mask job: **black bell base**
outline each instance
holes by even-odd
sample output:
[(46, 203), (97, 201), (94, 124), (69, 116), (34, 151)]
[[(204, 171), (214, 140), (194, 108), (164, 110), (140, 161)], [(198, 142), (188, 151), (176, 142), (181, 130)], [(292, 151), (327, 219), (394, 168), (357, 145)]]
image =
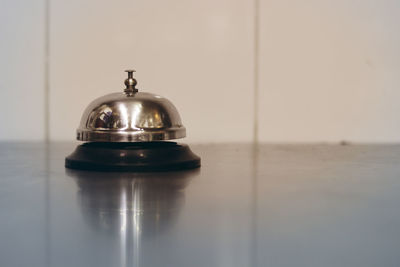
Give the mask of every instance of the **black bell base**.
[(200, 157), (194, 154), (186, 144), (180, 144), (173, 142), (164, 142), (139, 142), (123, 143), (101, 142), (91, 142), (82, 144), (77, 147), (74, 152), (65, 159), (65, 168), (96, 171), (112, 171), (135, 172), (148, 172), (171, 171), (191, 169), (200, 167), (201, 163)]

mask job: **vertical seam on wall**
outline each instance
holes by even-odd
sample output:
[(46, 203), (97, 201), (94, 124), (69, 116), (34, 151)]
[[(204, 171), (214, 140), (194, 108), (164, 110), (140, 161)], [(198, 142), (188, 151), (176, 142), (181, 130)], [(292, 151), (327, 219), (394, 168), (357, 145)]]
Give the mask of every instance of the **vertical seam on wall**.
[(44, 134), (45, 142), (48, 143), (50, 138), (50, 102), (49, 104), (50, 99), (49, 95), (50, 91), (49, 71), (50, 57), (50, 0), (45, 0), (45, 29), (44, 40), (45, 44), (44, 45)]
[(254, 70), (254, 86), (253, 90), (254, 95), (253, 104), (253, 143), (258, 145), (259, 139), (259, 115), (258, 117), (259, 109), (258, 104), (259, 104), (258, 100), (259, 94), (259, 10), (260, 0), (254, 0), (254, 56), (254, 60), (253, 58), (254, 64), (253, 68)]

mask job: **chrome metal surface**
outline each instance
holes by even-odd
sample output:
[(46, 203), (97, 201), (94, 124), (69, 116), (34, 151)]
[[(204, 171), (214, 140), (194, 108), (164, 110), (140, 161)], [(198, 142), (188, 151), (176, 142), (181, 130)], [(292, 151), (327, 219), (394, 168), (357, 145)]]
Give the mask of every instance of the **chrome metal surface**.
[(135, 87), (137, 83), (132, 74), (135, 70), (127, 70), (129, 76), (125, 81), (126, 88), (124, 92), (108, 94), (93, 101), (86, 109), (83, 114), (77, 133), (77, 139), (82, 141), (103, 142), (116, 142), (153, 141), (177, 139), (182, 138), (186, 136), (186, 130), (181, 121), (180, 115), (175, 107), (168, 99), (151, 93), (139, 92)]
[(83, 141), (127, 142), (136, 141), (147, 141), (166, 140), (182, 138), (186, 136), (186, 131), (182, 123), (178, 112), (172, 103), (168, 100), (160, 96), (149, 93), (139, 92), (131, 96), (121, 92), (106, 95), (95, 100), (87, 107), (83, 114), (77, 133), (77, 139)]
[(115, 266), (154, 267), (162, 266), (187, 267), (265, 267), (326, 267), (349, 266), (353, 267), (400, 266), (400, 211), (400, 145), (358, 145), (352, 146), (306, 145), (201, 145), (192, 147), (203, 157), (202, 169), (186, 172), (154, 173), (101, 173), (65, 170), (63, 157), (74, 148), (75, 144), (58, 143), (47, 145), (43, 143), (0, 143), (0, 266), (59, 267)]
[(136, 79), (133, 78), (133, 72), (135, 72), (135, 70), (125, 70), (127, 71), (124, 71), (128, 73), (128, 77), (125, 81), (126, 88), (124, 90), (125, 93), (130, 96), (137, 92), (139, 90), (134, 87), (138, 84), (137, 83)]

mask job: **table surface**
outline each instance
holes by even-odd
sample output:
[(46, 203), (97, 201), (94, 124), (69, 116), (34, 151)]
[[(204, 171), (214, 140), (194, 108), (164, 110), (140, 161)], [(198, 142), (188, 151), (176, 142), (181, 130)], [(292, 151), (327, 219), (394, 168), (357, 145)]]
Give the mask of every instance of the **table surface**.
[(192, 171), (161, 173), (109, 173), (76, 171), (64, 169), (64, 159), (76, 146), (72, 143), (1, 143), (0, 148), (0, 266), (199, 266), (325, 266), (400, 266), (400, 145), (263, 145), (255, 146), (243, 144), (209, 145), (193, 145), (191, 149), (202, 157), (202, 168)]

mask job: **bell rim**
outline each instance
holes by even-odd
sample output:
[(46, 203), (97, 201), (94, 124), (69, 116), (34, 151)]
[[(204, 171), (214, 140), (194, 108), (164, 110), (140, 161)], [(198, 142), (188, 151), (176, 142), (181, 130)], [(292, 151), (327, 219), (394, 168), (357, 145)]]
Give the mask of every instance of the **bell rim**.
[(77, 129), (76, 134), (76, 138), (78, 141), (99, 142), (137, 142), (158, 141), (178, 139), (186, 137), (186, 130), (183, 126), (181, 127), (177, 127), (166, 129), (143, 130), (127, 131), (95, 130), (81, 129)]

